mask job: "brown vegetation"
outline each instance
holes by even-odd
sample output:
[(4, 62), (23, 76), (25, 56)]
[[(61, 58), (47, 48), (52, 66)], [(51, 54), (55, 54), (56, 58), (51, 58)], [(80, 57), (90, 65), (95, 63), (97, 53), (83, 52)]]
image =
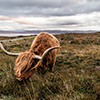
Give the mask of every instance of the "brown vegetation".
[[(60, 51), (57, 57), (56, 62), (53, 73), (48, 72), (46, 68), (43, 72), (39, 68), (35, 74), (31, 77), (29, 81), (28, 80), (26, 81), (20, 82), (15, 79), (13, 68), (16, 57), (12, 57), (5, 54), (0, 50), (0, 97), (1, 99), (5, 99), (12, 100), (10, 99), (17, 100), (15, 99), (24, 100), (51, 100), (99, 100), (100, 98), (100, 33), (76, 34), (78, 33), (72, 34), (65, 33), (67, 34), (56, 35), (57, 39), (60, 41), (61, 47)], [(17, 52), (24, 51), (28, 50), (33, 40), (29, 39), (27, 40), (3, 43), (4, 47), (9, 51), (13, 52)]]

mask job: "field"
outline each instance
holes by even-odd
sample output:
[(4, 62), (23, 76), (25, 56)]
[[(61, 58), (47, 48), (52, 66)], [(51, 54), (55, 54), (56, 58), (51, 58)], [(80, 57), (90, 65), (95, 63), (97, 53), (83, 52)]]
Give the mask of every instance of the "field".
[[(55, 35), (58, 39), (60, 43), (61, 47), (61, 48), (58, 55), (57, 56), (56, 62), (53, 73), (48, 71), (48, 69), (43, 70), (39, 70), (34, 74), (32, 76), (29, 80), (20, 82), (16, 80), (13, 69), (15, 61), (17, 57), (15, 56), (10, 56), (6, 55), (0, 48), (0, 100), (100, 100), (100, 33), (87, 33), (89, 34), (84, 33), (80, 34), (81, 33), (64, 33), (66, 34)], [(6, 49), (7, 50), (11, 52), (20, 52), (28, 50), (34, 38), (30, 38), (26, 39), (20, 40), (5, 42), (3, 44)], [(0, 37), (0, 40), (9, 39), (5, 37), (4, 37)]]

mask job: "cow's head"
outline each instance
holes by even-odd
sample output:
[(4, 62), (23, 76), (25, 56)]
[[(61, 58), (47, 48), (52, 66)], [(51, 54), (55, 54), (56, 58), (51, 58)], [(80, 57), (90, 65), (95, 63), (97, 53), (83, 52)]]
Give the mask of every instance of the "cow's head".
[(32, 77), (32, 75), (37, 69), (40, 63), (43, 62), (46, 57), (46, 56), (48, 53), (49, 52), (54, 49), (61, 48), (57, 46), (58, 47), (51, 47), (46, 50), (45, 51), (42, 56), (39, 56), (34, 53), (28, 51), (19, 53), (13, 53), (6, 51), (1, 43), (0, 42), (0, 46), (3, 51), (7, 54), (9, 55), (13, 55), (14, 56), (15, 55), (19, 57), (16, 59), (16, 60), (14, 69), (16, 78), (20, 81), (24, 80), (25, 78), (25, 80), (29, 78), (31, 75)]

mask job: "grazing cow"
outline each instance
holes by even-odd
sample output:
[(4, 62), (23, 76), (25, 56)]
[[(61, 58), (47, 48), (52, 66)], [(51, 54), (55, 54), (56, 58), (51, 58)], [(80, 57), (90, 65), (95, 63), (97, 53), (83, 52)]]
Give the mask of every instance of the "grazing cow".
[(32, 76), (33, 72), (34, 74), (36, 70), (41, 67), (42, 69), (46, 69), (45, 68), (47, 65), (52, 73), (53, 69), (53, 68), (55, 64), (56, 56), (59, 50), (60, 46), (59, 41), (58, 42), (57, 38), (50, 34), (45, 32), (41, 32), (34, 40), (29, 50), (30, 51), (27, 51), (19, 53), (12, 53), (5, 50), (1, 43), (0, 44), (1, 49), (7, 54), (12, 55), (18, 55), (18, 57), (15, 62), (15, 66), (14, 69), (16, 78), (20, 81), (25, 80)]

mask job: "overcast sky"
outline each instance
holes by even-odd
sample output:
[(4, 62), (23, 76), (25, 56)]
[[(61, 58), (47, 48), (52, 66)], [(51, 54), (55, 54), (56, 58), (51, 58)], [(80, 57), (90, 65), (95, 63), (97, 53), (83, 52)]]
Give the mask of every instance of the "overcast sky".
[(100, 0), (0, 0), (0, 30), (39, 30), (49, 30), (47, 29), (54, 30), (100, 30)]

